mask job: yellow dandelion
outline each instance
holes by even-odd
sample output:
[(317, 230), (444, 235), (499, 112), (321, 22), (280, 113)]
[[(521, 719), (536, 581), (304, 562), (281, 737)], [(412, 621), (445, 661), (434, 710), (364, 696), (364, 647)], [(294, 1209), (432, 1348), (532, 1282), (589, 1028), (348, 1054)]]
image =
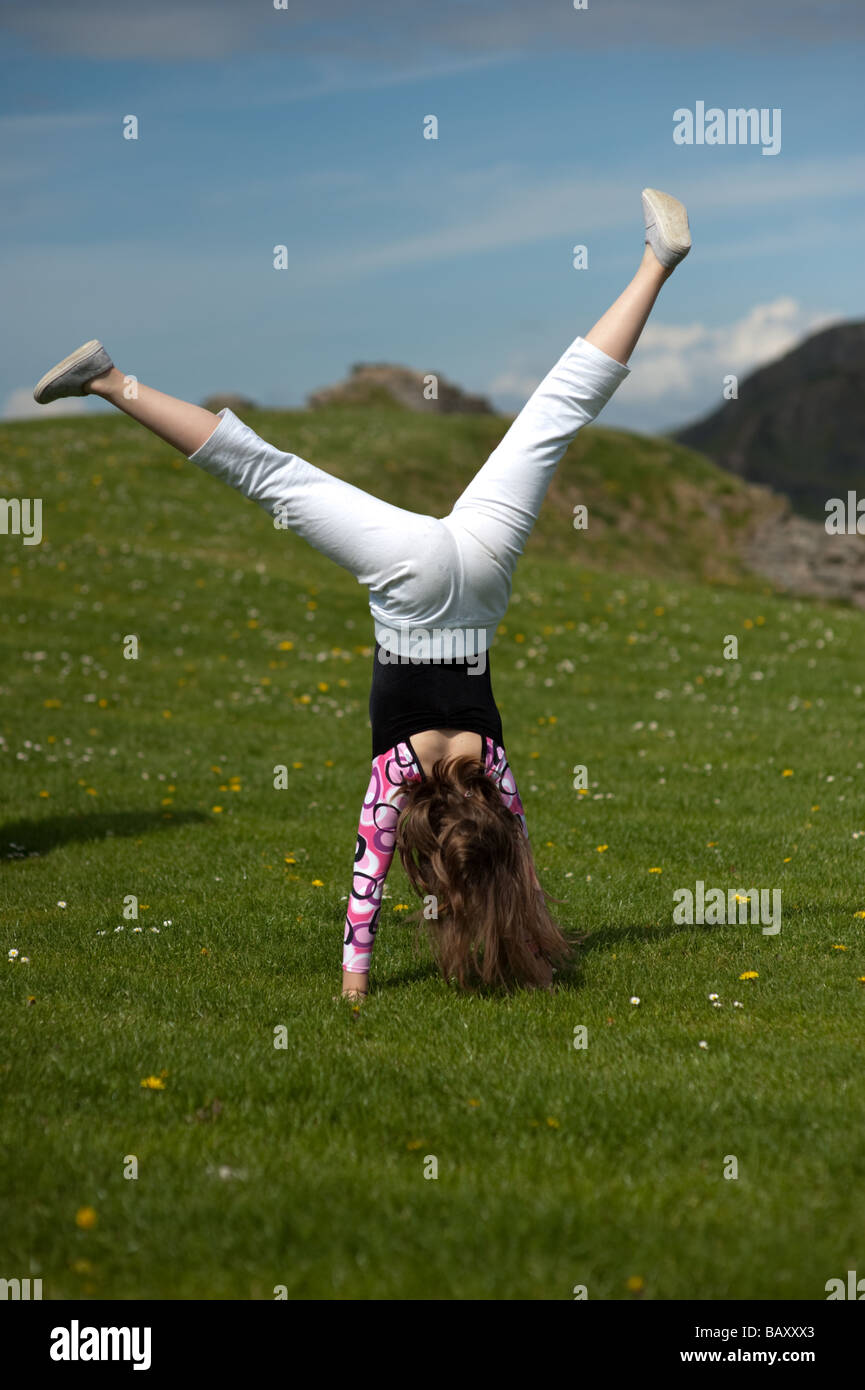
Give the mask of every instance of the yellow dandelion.
[(410, 905), (404, 903), (394, 904), (393, 910), (395, 911), (410, 910)]
[(152, 1075), (141, 1079), (140, 1087), (151, 1090), (165, 1090), (165, 1085), (164, 1081), (161, 1077)]
[(411, 1151), (416, 1150), (423, 1146), (424, 1141), (421, 1139), (415, 1139), (407, 1142), (406, 1148)]
[(658, 867), (651, 867), (647, 872), (654, 873), (662, 873), (662, 868)]
[(206, 948), (201, 948), (200, 954), (203, 956), (209, 956), (209, 949), (205, 947)]
[(93, 1270), (93, 1265), (88, 1259), (81, 1258), (73, 1261), (70, 1265), (70, 1269), (75, 1273), (81, 1275), (90, 1274)]
[(303, 768), (303, 762), (294, 761), (292, 765), (293, 769), (298, 770)]
[(47, 798), (51, 795), (47, 790), (43, 790), (39, 792), (40, 798)]
[(858, 910), (854, 915), (855, 917), (860, 918), (865, 918), (865, 910)]
[(323, 881), (319, 879), (315, 879), (311, 881), (311, 886), (324, 886)]
[(163, 709), (162, 714), (163, 718), (168, 719), (172, 718), (172, 712), (167, 709)]
[(782, 862), (786, 863), (791, 862), (791, 856), (789, 857), (785, 857)]
[(480, 1103), (478, 1099), (472, 1098), (468, 1100), (468, 1105), (474, 1108), (479, 1107)]
[(848, 949), (846, 945), (840, 944), (833, 945), (833, 949), (841, 951), (845, 951)]
[(597, 852), (604, 852), (609, 848), (608, 844), (603, 844), (596, 847)]
[(548, 1127), (555, 1128), (559, 1128), (560, 1126), (559, 1121), (554, 1117), (547, 1117), (546, 1123)]
[(644, 1286), (644, 1279), (640, 1276), (630, 1276), (626, 1282), (626, 1286), (630, 1292), (638, 1292), (642, 1290)]
[(795, 775), (792, 769), (784, 769), (781, 776), (788, 777)]
[(296, 859), (292, 856), (285, 856), (285, 863), (290, 864), (296, 864)]
[(320, 682), (316, 685), (318, 690), (323, 693), (327, 692), (329, 689), (329, 684), (326, 682)]
[(93, 1229), (97, 1222), (98, 1218), (95, 1209), (90, 1206), (86, 1206), (78, 1209), (75, 1219), (77, 1225), (80, 1229), (87, 1230)]
[(285, 651), (293, 650), (294, 644), (292, 641), (286, 640), (278, 644), (278, 650)]
[(742, 980), (758, 978), (758, 972), (751, 970), (753, 971), (746, 971), (739, 975), (739, 979)]
[(224, 807), (220, 806), (213, 806), (211, 809), (214, 814), (222, 813)]

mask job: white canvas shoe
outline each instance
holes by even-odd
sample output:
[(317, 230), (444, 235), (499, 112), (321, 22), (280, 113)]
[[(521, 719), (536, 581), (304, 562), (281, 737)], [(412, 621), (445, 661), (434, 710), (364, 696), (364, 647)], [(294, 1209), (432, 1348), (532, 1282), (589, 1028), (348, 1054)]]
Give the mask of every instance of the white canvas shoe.
[(84, 386), (95, 377), (103, 375), (112, 368), (114, 364), (98, 340), (90, 340), (58, 363), (40, 379), (33, 393), (34, 399), (42, 405), (63, 397), (85, 395)]
[(691, 239), (687, 211), (682, 203), (670, 195), (655, 189), (647, 188), (642, 191), (642, 202), (646, 228), (646, 240), (665, 269), (675, 266), (686, 256), (691, 248)]

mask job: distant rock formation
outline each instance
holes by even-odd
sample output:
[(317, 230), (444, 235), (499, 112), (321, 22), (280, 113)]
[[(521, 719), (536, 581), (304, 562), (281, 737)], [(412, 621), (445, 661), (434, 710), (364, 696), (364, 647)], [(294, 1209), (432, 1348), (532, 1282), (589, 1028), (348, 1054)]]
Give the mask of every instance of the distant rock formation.
[(468, 394), (438, 373), (416, 371), (399, 365), (383, 363), (359, 363), (352, 366), (350, 375), (345, 381), (310, 394), (307, 402), (311, 409), (332, 405), (359, 405), (394, 404), (411, 411), (449, 414), (453, 413), (494, 414), (493, 407), (485, 398)]
[(865, 320), (834, 325), (814, 335), (783, 356), (741, 380), (738, 399), (725, 402), (718, 410), (672, 435), (678, 441), (701, 452), (721, 466), (751, 482), (767, 485), (790, 498), (795, 509), (813, 517), (823, 513), (828, 498), (845, 497), (849, 488), (865, 492)]
[(232, 393), (217, 393), (201, 402), (203, 408), (215, 413), (224, 408), (228, 408), (234, 413), (239, 413), (260, 408), (254, 402), (240, 395)]

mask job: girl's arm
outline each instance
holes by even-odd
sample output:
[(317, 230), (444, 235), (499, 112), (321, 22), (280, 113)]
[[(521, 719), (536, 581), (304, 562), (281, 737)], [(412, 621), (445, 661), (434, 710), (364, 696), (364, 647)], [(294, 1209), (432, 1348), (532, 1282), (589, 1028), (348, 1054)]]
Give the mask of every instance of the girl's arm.
[[(531, 844), (524, 810), (513, 772), (508, 762), (504, 748), (490, 741), (491, 752), (487, 762), (487, 772), (496, 785), (504, 803), (519, 820), (527, 841)], [(541, 887), (535, 870), (535, 885), (539, 890)]]
[(408, 746), (402, 743), (373, 760), (370, 782), (362, 805), (358, 829), (352, 885), (347, 908), (342, 968), (343, 972), (343, 993), (366, 993), (372, 952), (379, 919), (384, 885), (394, 854), (397, 823), (407, 781), (415, 780), (419, 777)]
[(522, 802), (517, 787), (515, 779), (503, 747), (496, 744), (490, 739), (488, 743), (488, 752), (486, 769), (487, 773), (495, 783), (505, 805), (519, 820), (527, 840), (529, 839), (526, 819)]

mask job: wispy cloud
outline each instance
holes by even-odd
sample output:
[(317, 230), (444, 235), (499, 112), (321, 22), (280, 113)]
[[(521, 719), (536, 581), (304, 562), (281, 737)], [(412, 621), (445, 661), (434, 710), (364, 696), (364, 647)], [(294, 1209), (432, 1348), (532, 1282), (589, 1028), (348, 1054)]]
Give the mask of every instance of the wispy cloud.
[(406, 6), (403, 0), (368, 0), (360, 9), (353, 0), (288, 0), (283, 10), (270, 5), (256, 8), (231, 0), (148, 0), (147, 5), (117, 5), (114, 0), (41, 0), (39, 4), (7, 7), (3, 16), (6, 29), (44, 50), (99, 58), (207, 62), (245, 52), (269, 50), (282, 45), (294, 55), (340, 55), (382, 66), (398, 66), (422, 52), (437, 60), (452, 54), (537, 52), (545, 49), (600, 50), (616, 47), (698, 49), (718, 46), (814, 44), (865, 37), (865, 8), (857, 1), (826, 6), (805, 0), (729, 0), (717, 5), (695, 5), (692, 0), (654, 0), (648, 10), (644, 0), (617, 0), (615, 6), (592, 2), (584, 11), (558, 0), (482, 0), (443, 0)]

